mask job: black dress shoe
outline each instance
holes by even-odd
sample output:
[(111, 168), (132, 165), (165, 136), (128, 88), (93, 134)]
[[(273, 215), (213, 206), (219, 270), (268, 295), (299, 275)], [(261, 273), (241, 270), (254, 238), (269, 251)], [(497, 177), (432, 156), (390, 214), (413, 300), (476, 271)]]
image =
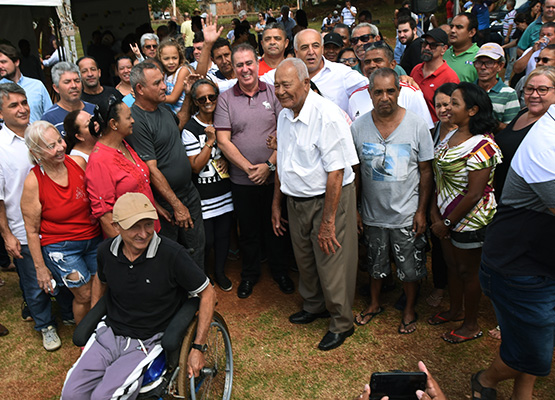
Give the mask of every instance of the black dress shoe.
[(308, 312), (304, 310), (302, 310), (294, 314), (289, 317), (289, 321), (294, 324), (308, 324), (314, 321), (319, 318), (328, 318), (331, 316), (327, 310), (321, 313), (316, 314)]
[(295, 287), (293, 282), (287, 275), (283, 275), (275, 279), (276, 283), (278, 284), (281, 291), (286, 294), (290, 294), (294, 292), (295, 291)]
[(251, 281), (243, 280), (240, 284), (237, 290), (237, 294), (239, 298), (247, 298), (252, 294), (255, 283)]
[(333, 333), (330, 331), (328, 331), (319, 344), (318, 349), (325, 351), (331, 350), (336, 348), (342, 345), (346, 338), (350, 336), (354, 333), (354, 327), (350, 327), (352, 328), (342, 333)]

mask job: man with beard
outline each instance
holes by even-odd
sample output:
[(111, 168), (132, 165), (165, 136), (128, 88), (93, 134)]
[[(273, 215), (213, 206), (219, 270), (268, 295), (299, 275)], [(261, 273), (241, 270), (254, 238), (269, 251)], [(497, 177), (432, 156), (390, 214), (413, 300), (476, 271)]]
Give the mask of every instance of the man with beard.
[(74, 64), (69, 62), (59, 62), (52, 68), (51, 72), (54, 90), (59, 94), (60, 98), (59, 102), (55, 104), (42, 115), (41, 119), (52, 123), (61, 134), (65, 136), (63, 121), (69, 112), (79, 110), (84, 110), (93, 116), (95, 107), (93, 104), (81, 100), (82, 84), (78, 67)]
[(374, 108), (370, 113), (366, 113), (351, 125), (351, 130), (361, 165), (355, 169), (357, 190), (362, 200), (362, 215), (359, 219), (359, 232), (362, 228), (367, 242), (368, 271), (371, 277), (371, 304), (355, 318), (356, 325), (366, 325), (376, 316), (383, 312), (379, 299), (383, 279), (391, 273), (390, 252), (394, 254), (398, 277), (402, 281), (407, 300), (398, 329), (398, 334), (412, 334), (416, 329), (417, 315), (415, 309), (418, 281), (426, 276), (426, 213), (433, 186), (433, 176), (431, 162), (433, 158), (433, 142), (426, 123), (421, 117), (399, 106), (398, 101), (400, 90), (399, 78), (391, 68), (380, 68), (369, 76), (369, 92)]
[(443, 60), (443, 56), (448, 47), (448, 37), (444, 30), (440, 28), (436, 28), (431, 30), (422, 36), (422, 52), (421, 57), (423, 62), (415, 66), (411, 74), (411, 76), (419, 86), (422, 91), (432, 118), (436, 123), (437, 119), (435, 111), (434, 98), (435, 91), (442, 85), (448, 82), (459, 83), (459, 79), (455, 71), (450, 68), (447, 63)]
[(419, 64), (421, 61), (421, 48), (422, 38), (417, 37), (416, 21), (411, 17), (405, 16), (398, 19), (397, 31), (399, 40), (402, 44), (406, 46), (405, 50), (401, 58), (400, 63), (401, 67), (409, 74), (410, 74), (415, 65)]
[(43, 83), (39, 80), (23, 76), (20, 70), (20, 54), (13, 46), (5, 44), (0, 44), (0, 83), (7, 83), (11, 81), (16, 83), (24, 89), (26, 93), (28, 102), (30, 109), (30, 123), (40, 119), (44, 112), (52, 106), (51, 100), (47, 90)]
[(83, 92), (81, 95), (81, 99), (97, 105), (103, 104), (107, 104), (109, 97), (113, 96), (120, 101), (123, 97), (119, 91), (112, 87), (106, 86), (102, 86), (100, 83), (101, 71), (98, 67), (96, 60), (91, 57), (83, 57), (76, 61), (81, 74), (81, 78), (83, 85)]

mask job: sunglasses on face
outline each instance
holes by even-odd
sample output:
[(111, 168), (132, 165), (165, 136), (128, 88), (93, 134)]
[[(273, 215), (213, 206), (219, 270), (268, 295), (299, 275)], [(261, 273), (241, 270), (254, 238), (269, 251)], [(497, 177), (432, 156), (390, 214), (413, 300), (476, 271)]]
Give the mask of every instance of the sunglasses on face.
[(387, 48), (392, 51), (393, 51), (391, 48), (385, 41), (382, 40), (374, 42), (365, 44), (364, 47), (364, 51), (368, 51), (369, 49), (380, 48)]
[(429, 42), (425, 40), (424, 40), (421, 45), (422, 49), (424, 49), (427, 47), (431, 47), (429, 48), (433, 51), (440, 46), (444, 46), (443, 45), (442, 43), (434, 42)]
[(544, 96), (548, 93), (550, 89), (554, 89), (554, 87), (542, 86), (535, 87), (531, 86), (525, 86), (523, 90), (524, 94), (528, 95), (532, 95), (535, 91), (537, 92), (539, 96)]
[(197, 102), (202, 105), (203, 104), (207, 103), (208, 99), (211, 102), (215, 102), (217, 98), (217, 95), (213, 94), (209, 95), (202, 97), (196, 99)]
[(147, 49), (151, 50), (152, 49), (157, 49), (158, 47), (158, 45), (145, 45), (144, 47)]
[(355, 65), (357, 62), (357, 58), (355, 57), (351, 57), (349, 58), (340, 58), (338, 61), (341, 63), (346, 64), (346, 63), (350, 65)]
[(542, 62), (542, 64), (547, 64), (553, 59), (546, 57), (536, 57), (534, 58), (536, 62), (537, 63)]
[(367, 43), (370, 39), (371, 38), (375, 38), (375, 35), (371, 34), (366, 34), (364, 35), (363, 35), (355, 37), (351, 37), (350, 41), (352, 45), (356, 45), (360, 40), (363, 43)]

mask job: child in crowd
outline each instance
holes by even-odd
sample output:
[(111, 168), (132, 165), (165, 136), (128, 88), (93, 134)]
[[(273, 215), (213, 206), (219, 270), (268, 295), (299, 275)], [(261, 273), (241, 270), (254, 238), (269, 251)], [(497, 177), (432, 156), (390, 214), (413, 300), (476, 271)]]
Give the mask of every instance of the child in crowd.
[(506, 43), (502, 46), (507, 53), (507, 63), (505, 75), (505, 81), (507, 82), (511, 77), (512, 72), (514, 63), (516, 59), (516, 47), (521, 36), (528, 26), (532, 21), (532, 18), (530, 14), (526, 12), (527, 13), (519, 13), (514, 17), (514, 21), (515, 27), (512, 32), (509, 40), (507, 40), (509, 35), (504, 39)]
[(166, 102), (171, 108), (174, 113), (180, 112), (185, 97), (184, 86), (184, 81), (191, 72), (188, 63), (185, 58), (184, 51), (181, 45), (175, 39), (169, 39), (162, 42), (158, 48), (157, 57), (164, 69), (164, 79), (166, 86)]
[[(503, 20), (503, 44), (508, 44), (511, 40), (511, 38), (516, 28), (516, 24), (514, 20), (516, 15), (515, 4), (515, 0), (507, 0), (506, 5), (508, 11)], [(516, 59), (516, 47), (512, 47), (508, 48), (505, 48), (506, 58), (507, 62), (505, 74), (505, 83), (509, 80), (512, 72), (512, 68), (514, 63)]]

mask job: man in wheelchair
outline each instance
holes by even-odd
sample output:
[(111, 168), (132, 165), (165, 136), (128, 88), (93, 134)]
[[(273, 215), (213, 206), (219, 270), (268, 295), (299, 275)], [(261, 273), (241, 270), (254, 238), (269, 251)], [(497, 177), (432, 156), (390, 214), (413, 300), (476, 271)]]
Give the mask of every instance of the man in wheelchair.
[(215, 291), (204, 273), (189, 256), (185, 248), (173, 241), (157, 235), (154, 230), (154, 221), (158, 218), (155, 208), (143, 193), (127, 193), (117, 200), (113, 209), (113, 225), (120, 235), (102, 243), (98, 249), (98, 274), (93, 278), (92, 293), (92, 306), (103, 297), (106, 304), (106, 316), (97, 326), (95, 332), (88, 341), (80, 357), (68, 373), (62, 391), (61, 399), (135, 399), (139, 392), (145, 367), (162, 352), (161, 340), (164, 331), (189, 294), (200, 298), (196, 336), (188, 358), (186, 374), (198, 376), (205, 363), (204, 354), (208, 331), (212, 320), (216, 299)]

